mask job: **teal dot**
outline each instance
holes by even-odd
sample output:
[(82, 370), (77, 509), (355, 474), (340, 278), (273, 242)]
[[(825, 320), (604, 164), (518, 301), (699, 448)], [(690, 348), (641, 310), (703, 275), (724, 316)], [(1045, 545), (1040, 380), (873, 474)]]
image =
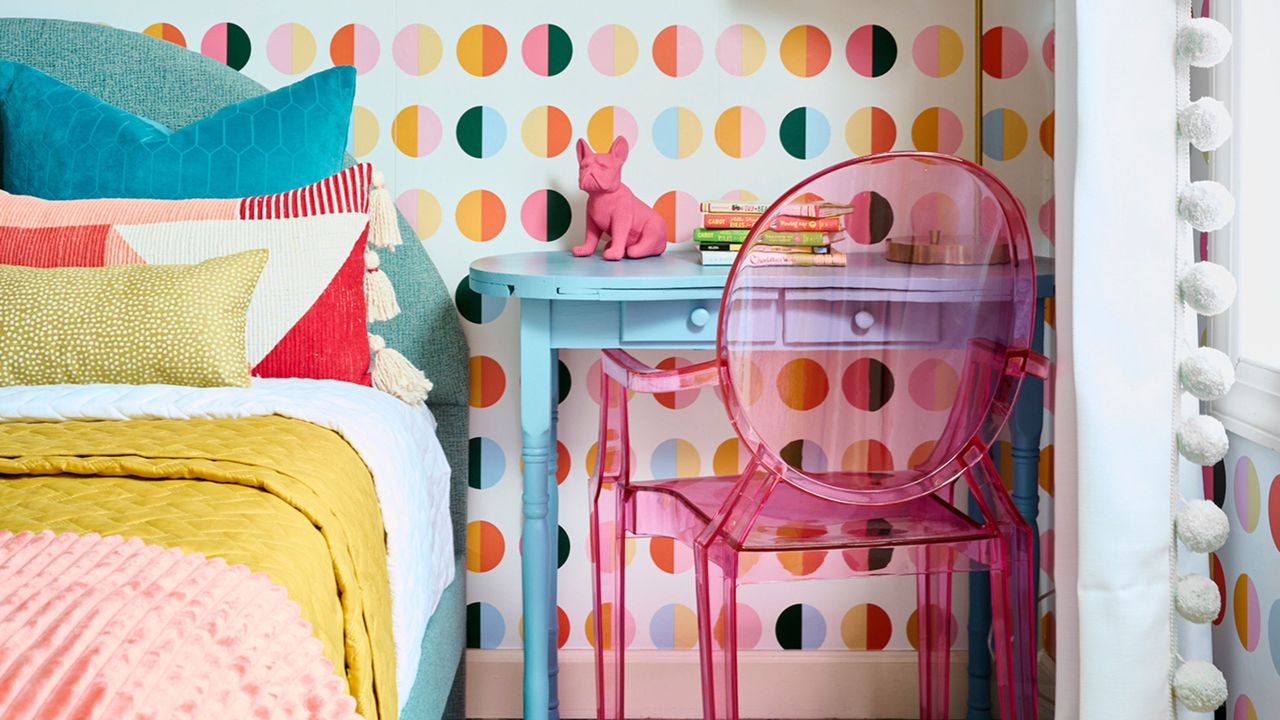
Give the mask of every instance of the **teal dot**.
[(459, 146), (466, 154), (478, 159), (488, 158), (497, 153), (505, 143), (507, 130), (504, 120), (496, 110), (483, 106), (475, 106), (464, 112), (458, 120), (456, 134)]
[(506, 299), (501, 297), (480, 294), (471, 289), (469, 277), (464, 276), (459, 283), (455, 292), (455, 303), (461, 316), (469, 322), (479, 324), (487, 323), (497, 318), (505, 308)]
[(485, 437), (474, 437), (469, 440), (468, 453), (468, 485), (475, 489), (487, 489), (500, 481), (505, 471), (505, 456), (499, 444), (493, 440)]
[(800, 107), (792, 110), (783, 118), (779, 131), (781, 144), (786, 152), (797, 159), (812, 159), (823, 153), (830, 143), (831, 129), (827, 118), (817, 109), (809, 107)]
[(474, 602), (467, 605), (467, 618), (466, 637), (467, 647), (474, 649), (492, 649), (497, 647), (501, 644), (505, 631), (505, 623), (501, 614), (493, 605), (483, 602)]
[(817, 609), (805, 604), (793, 604), (781, 612), (775, 624), (775, 635), (779, 646), (786, 650), (807, 650), (819, 648), (826, 639), (826, 623), (822, 615)]

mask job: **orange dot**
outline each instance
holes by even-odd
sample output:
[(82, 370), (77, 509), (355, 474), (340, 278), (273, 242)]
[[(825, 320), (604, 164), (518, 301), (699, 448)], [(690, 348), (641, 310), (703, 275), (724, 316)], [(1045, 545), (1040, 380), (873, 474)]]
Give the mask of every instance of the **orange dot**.
[[(603, 644), (604, 649), (612, 649), (614, 640), (613, 636), (614, 628), (613, 615), (616, 606), (612, 603), (603, 603), (601, 609)], [(586, 637), (590, 646), (595, 647), (595, 634), (594, 611), (588, 613), (584, 628)], [(623, 609), (624, 616), (623, 621), (625, 638), (622, 647), (628, 646), (634, 631), (634, 622), (628, 613)]]
[(650, 554), (655, 566), (669, 574), (675, 574), (685, 572), (693, 566), (693, 554), (691, 549), (683, 543), (671, 538), (655, 537), (650, 542)]
[(809, 551), (784, 551), (777, 554), (778, 561), (792, 576), (802, 577), (812, 574), (820, 568), (826, 559), (827, 553), (823, 551)]
[(505, 542), (501, 531), (494, 525), (486, 521), (473, 521), (467, 524), (467, 564), (469, 572), (478, 573), (487, 572), (495, 568), (501, 561), (505, 553)]
[(826, 372), (820, 364), (810, 358), (797, 358), (786, 363), (778, 373), (776, 381), (777, 391), (781, 400), (789, 407), (796, 410), (807, 411), (819, 406), (829, 394), (829, 384)]
[(499, 400), (505, 391), (506, 378), (501, 366), (494, 360), (487, 356), (480, 355), (470, 358), (470, 370), (471, 380), (469, 401), (471, 406), (477, 408), (485, 408), (491, 406)]
[(847, 472), (887, 472), (893, 470), (894, 464), (891, 452), (885, 444), (873, 439), (864, 439), (850, 444), (844, 452), (841, 465), (843, 470)]
[(719, 445), (714, 452), (713, 459), (713, 472), (717, 475), (736, 475), (741, 472), (745, 459), (740, 440), (735, 437), (726, 440)]
[(465, 237), (476, 242), (487, 242), (497, 236), (505, 226), (506, 216), (505, 206), (497, 195), (487, 190), (474, 190), (463, 196), (456, 207), (455, 219), (459, 229)]
[(1038, 479), (1039, 485), (1045, 492), (1051, 496), (1054, 494), (1054, 448), (1052, 443), (1041, 450), (1038, 471)]
[(1041, 124), (1039, 130), (1039, 138), (1042, 148), (1049, 158), (1053, 160), (1054, 150), (1054, 134), (1055, 126), (1054, 113), (1051, 112), (1044, 120)]
[(152, 24), (141, 32), (145, 35), (157, 38), (180, 46), (186, 48), (186, 40), (182, 32), (175, 26), (169, 23), (160, 22)]
[(489, 25), (475, 25), (464, 31), (459, 37), (457, 44), (457, 55), (460, 65), (466, 72), (479, 77), (487, 77), (498, 71), (504, 65), (507, 54), (507, 47), (505, 39), (501, 32)]
[(910, 469), (916, 469), (921, 467), (928, 461), (935, 447), (935, 441), (930, 440), (921, 443), (910, 454), (907, 467)]
[[(949, 644), (953, 645), (958, 635), (958, 628), (954, 616), (945, 618), (942, 609), (936, 605), (927, 605), (928, 610), (934, 619), (935, 627), (940, 627), (944, 620), (949, 618)], [(919, 637), (918, 633), (919, 619), (919, 610), (911, 614), (908, 620), (906, 630), (908, 640), (912, 648), (919, 649)]]

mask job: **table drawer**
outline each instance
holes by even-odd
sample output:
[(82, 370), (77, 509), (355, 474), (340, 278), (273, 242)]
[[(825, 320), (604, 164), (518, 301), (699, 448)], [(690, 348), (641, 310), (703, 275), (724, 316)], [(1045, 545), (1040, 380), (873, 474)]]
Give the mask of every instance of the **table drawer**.
[(715, 343), (720, 304), (719, 300), (701, 299), (697, 300), (655, 301), (627, 303), (622, 305), (621, 322), (621, 338), (624, 343), (649, 343), (668, 342), (679, 343), (702, 342), (710, 344)]
[(784, 343), (791, 344), (827, 343), (850, 345), (866, 344), (933, 343), (940, 340), (942, 323), (947, 304), (874, 300), (846, 300), (800, 299), (789, 296), (784, 304)]

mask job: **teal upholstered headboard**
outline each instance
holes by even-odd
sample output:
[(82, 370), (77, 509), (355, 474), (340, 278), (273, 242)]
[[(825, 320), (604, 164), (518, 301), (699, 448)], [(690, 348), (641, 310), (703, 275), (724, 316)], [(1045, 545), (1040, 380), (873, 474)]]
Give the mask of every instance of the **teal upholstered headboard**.
[[(137, 33), (94, 24), (57, 20), (0, 18), (0, 59), (25, 63), (125, 110), (176, 129), (208, 115), (220, 107), (266, 92), (260, 84), (221, 63), (173, 44)], [(404, 243), (393, 253), (383, 253), (382, 267), (394, 284), (402, 313), (391, 321), (375, 324), (371, 329), (420, 367), (434, 384), (429, 403), (439, 423), (439, 435), (453, 470), (453, 510), (458, 554), (464, 551), (467, 472), (469, 353), (450, 295), (436, 268), (404, 219), (399, 220)]]

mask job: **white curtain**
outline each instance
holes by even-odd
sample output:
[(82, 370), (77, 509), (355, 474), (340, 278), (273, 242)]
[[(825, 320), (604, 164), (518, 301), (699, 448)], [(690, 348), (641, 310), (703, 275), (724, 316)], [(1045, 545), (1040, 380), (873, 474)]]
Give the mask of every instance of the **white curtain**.
[[(1056, 150), (1058, 362), (1055, 437), (1058, 489), (1055, 499), (1058, 636), (1057, 719), (1071, 720), (1165, 720), (1171, 713), (1169, 686), (1174, 626), (1170, 609), (1170, 473), (1185, 473), (1187, 489), (1200, 493), (1196, 469), (1171, 467), (1174, 396), (1175, 244), (1185, 241), (1184, 256), (1191, 252), (1189, 235), (1179, 235), (1175, 204), (1181, 165), (1174, 121), (1181, 83), (1173, 57), (1173, 37), (1188, 0), (1058, 0), (1056, 28)], [(1183, 652), (1203, 656), (1208, 629), (1183, 630)]]

